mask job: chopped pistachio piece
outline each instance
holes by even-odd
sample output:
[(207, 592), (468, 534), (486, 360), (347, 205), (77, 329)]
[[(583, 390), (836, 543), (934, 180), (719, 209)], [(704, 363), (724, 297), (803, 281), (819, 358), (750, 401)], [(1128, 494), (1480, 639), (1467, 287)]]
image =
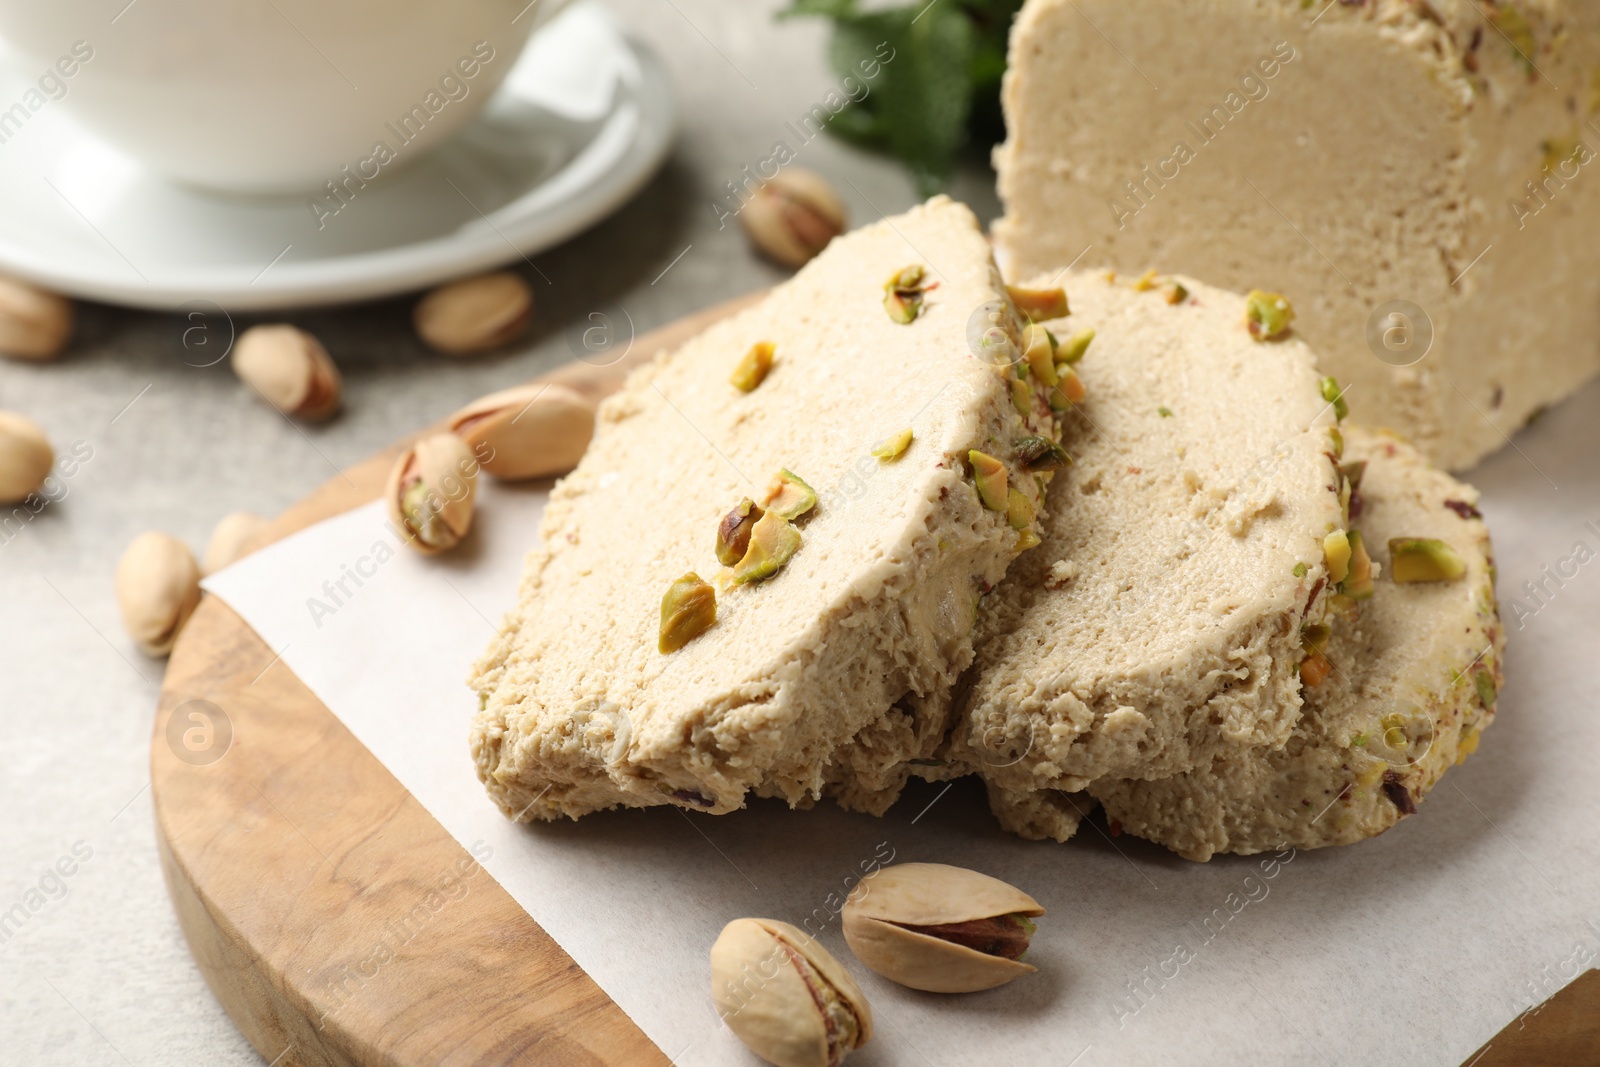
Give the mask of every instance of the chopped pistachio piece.
[(1016, 547), (1017, 552), (1025, 551), (1036, 546), (1041, 543), (1041, 539), (1035, 530), (1030, 527), (1018, 532)]
[(1170, 285), (1164, 296), (1166, 303), (1170, 305), (1178, 305), (1188, 298), (1190, 292), (1182, 284), (1174, 281)]
[(1016, 488), (1009, 488), (1007, 502), (1007, 514), (1009, 523), (1013, 529), (1020, 530), (1026, 529), (1032, 525), (1036, 513), (1034, 505), (1026, 495)]
[(1321, 394), (1324, 400), (1332, 404), (1337, 420), (1342, 421), (1349, 415), (1349, 408), (1337, 379), (1331, 376), (1327, 376), (1322, 379), (1320, 383)]
[(1323, 653), (1331, 636), (1331, 630), (1327, 625), (1320, 623), (1314, 623), (1303, 627), (1301, 633), (1301, 643), (1302, 647), (1313, 653)]
[(913, 430), (908, 428), (878, 444), (872, 451), (872, 455), (884, 462), (889, 462), (895, 459), (908, 448), (913, 439)]
[(1157, 273), (1153, 268), (1145, 272), (1133, 285), (1134, 290), (1140, 292), (1144, 292), (1152, 290), (1156, 287), (1156, 280)]
[(1323, 546), (1330, 582), (1337, 584), (1344, 581), (1348, 574), (1352, 550), (1346, 531), (1342, 530), (1335, 530), (1324, 537)]
[(741, 560), (747, 551), (751, 530), (763, 514), (763, 510), (746, 497), (719, 522), (716, 540), (716, 554), (720, 562), (727, 566), (733, 566)]
[(1058, 363), (1075, 364), (1083, 358), (1096, 335), (1094, 328), (1085, 328), (1074, 333), (1063, 343), (1058, 345), (1056, 351), (1056, 359)]
[(1031, 374), (1046, 387), (1054, 387), (1059, 379), (1056, 369), (1054, 355), (1048, 332), (1036, 324), (1030, 324), (1025, 331), (1026, 346), (1024, 352), (1024, 356)]
[(1012, 403), (1019, 415), (1024, 418), (1029, 417), (1032, 411), (1032, 404), (1034, 392), (1030, 383), (1020, 379), (1012, 379), (1010, 383)]
[(1008, 499), (1008, 473), (1004, 464), (993, 456), (978, 450), (972, 450), (968, 453), (980, 499), (986, 508), (997, 511), (1007, 511)]
[(788, 520), (794, 520), (812, 509), (817, 503), (817, 494), (803, 479), (786, 469), (781, 469), (767, 489), (763, 502), (765, 508)]
[(885, 284), (884, 306), (892, 321), (903, 324), (909, 324), (917, 318), (923, 308), (926, 272), (922, 265), (914, 264), (895, 272)]
[(1488, 670), (1480, 670), (1474, 674), (1473, 679), (1476, 691), (1485, 709), (1489, 711), (1494, 711), (1497, 697), (1496, 685), (1492, 672)]
[(1359, 620), (1359, 605), (1355, 599), (1346, 593), (1339, 592), (1329, 596), (1326, 602), (1328, 612), (1339, 621), (1347, 625), (1354, 625)]
[(693, 571), (685, 574), (670, 585), (661, 602), (658, 650), (664, 654), (676, 651), (712, 626), (716, 620), (716, 603), (714, 589)]
[(1306, 563), (1302, 562), (1297, 562), (1293, 569), (1294, 576), (1298, 578), (1304, 578), (1308, 573), (1308, 567)]
[(1462, 558), (1448, 543), (1437, 539), (1415, 538), (1394, 538), (1387, 542), (1391, 556), (1390, 573), (1392, 579), (1398, 583), (1431, 582), (1457, 579), (1465, 573), (1466, 565)]
[(1300, 675), (1303, 685), (1310, 687), (1318, 687), (1332, 671), (1331, 661), (1320, 651), (1307, 656), (1300, 664)]
[(1071, 463), (1071, 457), (1059, 443), (1048, 438), (1040, 436), (1031, 436), (1019, 440), (1015, 445), (1018, 460), (1023, 467), (1031, 472), (1059, 469)]
[(1367, 461), (1361, 460), (1339, 466), (1340, 472), (1348, 482), (1353, 492), (1359, 489), (1367, 466)]
[[(1052, 401), (1058, 393), (1070, 404), (1082, 403), (1088, 393), (1081, 379), (1069, 365), (1063, 364), (1059, 369), (1060, 373), (1058, 385), (1051, 393)], [(1056, 410), (1065, 410), (1064, 407)]]
[(1345, 445), (1343, 434), (1339, 428), (1336, 426), (1329, 428), (1329, 433), (1334, 452), (1334, 456), (1336, 460), (1342, 458)]
[(1163, 406), (1159, 406), (1157, 410), (1158, 414), (1161, 418), (1169, 418), (1173, 417), (1173, 413), (1170, 408)]
[(1341, 592), (1357, 601), (1367, 600), (1374, 594), (1373, 566), (1370, 556), (1365, 547), (1363, 538), (1359, 531), (1353, 529), (1347, 534), (1351, 553), (1348, 574), (1341, 588)]
[(740, 390), (747, 393), (752, 391), (760, 385), (771, 369), (775, 347), (772, 342), (763, 341), (755, 343), (741, 360), (730, 377), (730, 383)]
[(1266, 341), (1276, 339), (1287, 332), (1294, 318), (1293, 308), (1281, 294), (1265, 292), (1256, 288), (1246, 296), (1246, 321), (1251, 336), (1258, 341)]
[(746, 553), (734, 569), (733, 580), (741, 584), (767, 579), (774, 575), (790, 560), (801, 545), (801, 534), (790, 521), (774, 510), (768, 510), (752, 529)]
[(1024, 317), (1034, 322), (1039, 322), (1062, 318), (1069, 314), (1068, 298), (1061, 287), (1045, 289), (1030, 289), (1007, 285), (1007, 292), (1013, 303)]

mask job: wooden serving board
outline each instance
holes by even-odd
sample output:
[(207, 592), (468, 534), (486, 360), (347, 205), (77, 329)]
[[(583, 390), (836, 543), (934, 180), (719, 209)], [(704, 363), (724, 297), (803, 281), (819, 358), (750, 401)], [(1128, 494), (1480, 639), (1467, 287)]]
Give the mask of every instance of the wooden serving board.
[[(557, 1064), (563, 1067), (667, 1067), (669, 1060), (398, 782), (226, 604), (207, 594), (180, 637), (166, 670), (151, 744), (151, 785), (161, 863), (175, 910), (196, 962), (228, 1014), (271, 1067)], [(1538, 1010), (1515, 1021), (1468, 1062), (1473, 1067), (1530, 1067), (1600, 1063), (1600, 972), (1591, 971)], [(576, 362), (538, 380), (562, 383), (597, 399), (617, 389), (630, 369), (760, 298), (759, 293), (699, 312), (638, 338), (620, 362), (604, 368)], [(324, 484), (273, 522), (255, 548), (378, 498), (402, 441)], [(174, 741), (192, 728), (202, 730), (198, 747)]]

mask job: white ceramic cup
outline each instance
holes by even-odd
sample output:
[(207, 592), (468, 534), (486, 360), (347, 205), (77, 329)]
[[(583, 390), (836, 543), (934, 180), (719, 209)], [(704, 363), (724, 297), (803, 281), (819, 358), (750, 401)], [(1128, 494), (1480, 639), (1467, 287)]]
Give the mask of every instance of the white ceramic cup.
[(304, 193), (360, 173), (366, 178), (416, 159), (471, 119), (507, 75), (531, 33), (554, 16), (566, 0), (158, 0), (0, 0), (0, 34), (42, 92), (105, 139), (152, 169), (184, 183), (240, 193)]

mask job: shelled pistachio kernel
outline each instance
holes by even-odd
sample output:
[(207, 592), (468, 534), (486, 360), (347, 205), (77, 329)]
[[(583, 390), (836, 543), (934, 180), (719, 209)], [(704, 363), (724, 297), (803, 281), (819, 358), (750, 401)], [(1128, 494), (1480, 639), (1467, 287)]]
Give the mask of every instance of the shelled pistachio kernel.
[(1008, 471), (1004, 464), (993, 456), (978, 450), (970, 450), (968, 455), (973, 471), (977, 491), (984, 506), (990, 510), (1006, 511), (1008, 502)]
[(886, 439), (873, 448), (871, 454), (883, 462), (891, 462), (900, 456), (910, 445), (913, 439), (913, 432), (912, 428), (907, 428)]
[(1302, 562), (1297, 562), (1293, 568), (1293, 573), (1295, 577), (1300, 578), (1306, 577), (1309, 569), (1306, 563)]
[(1176, 281), (1172, 281), (1163, 297), (1168, 305), (1178, 305), (1188, 298), (1189, 292), (1186, 287)]
[(1036, 323), (1063, 318), (1069, 314), (1069, 303), (1063, 288), (1059, 287), (1036, 289), (1007, 285), (1006, 290), (1013, 304), (1026, 319)]
[(818, 174), (798, 167), (786, 167), (774, 177), (765, 181), (739, 212), (739, 219), (755, 250), (785, 266), (800, 267), (821, 252), (833, 238), (844, 232), (847, 222), (845, 207), (832, 186)]
[(691, 571), (674, 581), (663, 596), (661, 603), (658, 643), (658, 651), (663, 654), (675, 652), (711, 627), (716, 622), (716, 601), (713, 587)]
[(979, 872), (941, 864), (909, 863), (885, 867), (865, 878), (843, 907), (841, 926), (847, 943), (860, 961), (880, 975), (911, 988), (940, 993), (971, 992), (997, 987), (1036, 969), (1023, 961), (1036, 927), (1033, 919), (1045, 912), (1033, 898), (1013, 886)]
[(1030, 472), (1050, 471), (1059, 469), (1071, 463), (1071, 457), (1059, 443), (1048, 438), (1040, 436), (1028, 436), (1016, 442), (1016, 452), (1019, 463)]
[(732, 577), (736, 584), (745, 584), (770, 578), (791, 560), (802, 544), (802, 536), (790, 521), (774, 510), (767, 510), (751, 529), (746, 552), (733, 570)]
[(718, 560), (726, 566), (734, 566), (743, 558), (748, 548), (752, 529), (763, 515), (763, 510), (748, 498), (744, 498), (738, 505), (723, 517), (718, 526), (715, 549)]
[(757, 1056), (780, 1067), (837, 1067), (852, 1051), (866, 1044), (872, 1034), (872, 1014), (864, 995), (841, 964), (809, 934), (777, 920), (742, 917), (725, 926), (710, 952), (713, 1000), (717, 1012), (729, 1029)]
[(1031, 375), (1046, 387), (1054, 387), (1059, 379), (1056, 369), (1054, 349), (1048, 330), (1036, 323), (1027, 325), (1024, 334), (1024, 357)]
[(1366, 548), (1361, 533), (1356, 530), (1350, 530), (1348, 534), (1351, 556), (1348, 574), (1341, 587), (1341, 592), (1356, 601), (1368, 600), (1374, 593), (1374, 565)]
[(409, 535), (407, 543), (426, 556), (454, 548), (469, 532), (473, 518), (478, 470), (477, 461), (467, 444), (452, 433), (439, 433), (421, 439), (400, 455), (391, 470), (385, 493), (390, 520)]
[(1313, 623), (1303, 626), (1301, 632), (1301, 646), (1309, 653), (1323, 653), (1331, 636), (1331, 628), (1324, 623)]
[(1153, 269), (1149, 269), (1137, 280), (1133, 284), (1132, 288), (1138, 292), (1146, 292), (1156, 288), (1156, 282), (1157, 272)]
[(1314, 652), (1305, 657), (1300, 664), (1300, 677), (1303, 685), (1315, 688), (1321, 684), (1332, 671), (1332, 663), (1323, 652)]
[(1295, 316), (1291, 304), (1279, 293), (1269, 293), (1255, 288), (1246, 296), (1246, 322), (1251, 336), (1258, 341), (1267, 341), (1279, 338), (1288, 331)]
[(764, 380), (770, 371), (775, 351), (775, 343), (768, 341), (761, 341), (754, 344), (741, 359), (730, 376), (729, 382), (740, 391), (748, 393), (757, 388)]
[(420, 338), (433, 349), (447, 355), (460, 356), (489, 351), (507, 344), (524, 333), (533, 317), (534, 301), (532, 290), (520, 276), (509, 272), (497, 272), (458, 280), (432, 290), (417, 304), (413, 314), (414, 326)]
[(1013, 407), (1021, 417), (1026, 418), (1031, 416), (1034, 392), (1032, 385), (1027, 381), (1013, 377), (1009, 382)]
[(1041, 543), (1041, 539), (1032, 526), (1018, 531), (1015, 551), (1021, 552), (1036, 546)]
[(1331, 444), (1335, 461), (1342, 459), (1345, 446), (1344, 436), (1338, 426), (1333, 426), (1328, 429)]
[(1344, 398), (1344, 392), (1340, 387), (1337, 379), (1329, 375), (1320, 380), (1320, 391), (1323, 399), (1333, 405), (1334, 412), (1337, 420), (1342, 421), (1348, 416), (1349, 412), (1348, 404)]
[(890, 318), (899, 324), (910, 324), (918, 317), (924, 305), (926, 270), (921, 264), (914, 264), (896, 271), (885, 283), (884, 307)]
[(1056, 353), (1056, 359), (1058, 363), (1070, 365), (1079, 362), (1083, 358), (1096, 335), (1096, 331), (1092, 328), (1086, 328), (1075, 332), (1057, 346)]
[(1036, 510), (1031, 500), (1019, 490), (1013, 487), (1008, 490), (1007, 501), (1007, 513), (1008, 521), (1013, 529), (1022, 530), (1029, 528), (1034, 521)]
[(1323, 542), (1324, 555), (1329, 575), (1329, 581), (1335, 584), (1344, 581), (1348, 574), (1352, 550), (1345, 530), (1335, 530), (1326, 535)]
[(1390, 573), (1392, 580), (1398, 583), (1412, 583), (1446, 581), (1459, 578), (1467, 571), (1463, 558), (1448, 543), (1437, 539), (1415, 538), (1391, 538), (1388, 543), (1391, 558)]
[(801, 477), (786, 469), (781, 469), (767, 488), (761, 505), (767, 510), (775, 512), (784, 519), (795, 520), (816, 506), (818, 498), (814, 490)]

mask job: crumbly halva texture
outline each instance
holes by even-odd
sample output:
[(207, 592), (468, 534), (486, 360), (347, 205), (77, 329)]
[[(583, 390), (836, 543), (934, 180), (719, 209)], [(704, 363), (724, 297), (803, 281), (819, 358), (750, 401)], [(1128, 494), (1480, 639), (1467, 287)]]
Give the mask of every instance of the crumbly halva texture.
[(976, 771), (988, 782), (991, 804), (1006, 827), (1034, 836), (1067, 836), (1092, 803), (1067, 795), (1102, 777), (1157, 777), (1189, 770), (1225, 750), (1283, 743), (1299, 715), (1299, 629), (1306, 617), (1321, 619), (1328, 588), (1323, 538), (1343, 526), (1335, 421), (1308, 348), (1293, 338), (1266, 343), (1250, 338), (1243, 298), (1182, 277), (1187, 299), (1170, 305), (1157, 287), (1143, 291), (1086, 271), (1065, 277), (1073, 313), (1049, 327), (1059, 336), (1091, 326), (1096, 336), (1079, 368), (1090, 395), (1065, 419), (1063, 444), (1075, 461), (1056, 477), (1041, 546), (1017, 560), (1005, 582), (983, 600), (976, 662), (950, 698), (938, 693), (923, 703), (944, 704), (952, 725), (945, 748), (907, 772), (934, 778)]
[[(1008, 278), (1028, 277), (1088, 252), (1083, 262), (1137, 272), (1151, 263), (1242, 291), (1257, 286), (1286, 295), (1297, 312), (1295, 325), (1368, 422), (1404, 431), (1436, 464), (1460, 470), (1504, 444), (1507, 435), (1600, 371), (1600, 136), (1600, 5), (1588, 0), (1366, 0), (1363, 4), (1268, 0), (1233, 0), (1197, 5), (1187, 0), (1029, 0), (1015, 22), (1003, 95), (1009, 138), (994, 156), (1006, 215), (994, 227), (997, 255)], [(1171, 28), (1182, 23), (1203, 32), (1205, 46)]]
[[(971, 633), (980, 594), (1000, 581), (1022, 543), (1006, 512), (983, 506), (969, 467), (969, 452), (981, 449), (1004, 462), (1008, 481), (1041, 514), (1043, 483), (1013, 455), (1016, 439), (1057, 430), (1042, 398), (1022, 415), (1013, 403), (1009, 369), (977, 358), (968, 342), (968, 323), (981, 308), (997, 309), (1004, 330), (1021, 332), (977, 223), (967, 208), (942, 198), (841, 238), (758, 306), (723, 322), (636, 373), (601, 409), (595, 439), (578, 468), (555, 488), (513, 612), (470, 680), (481, 699), (470, 742), (480, 777), (501, 809), (517, 819), (553, 819), (613, 807), (670, 804), (717, 813), (738, 809), (749, 791), (809, 804), (831, 778), (872, 776), (915, 751), (922, 725), (893, 706), (902, 696), (946, 689), (972, 659)], [(716, 555), (730, 550), (723, 520), (748, 497), (760, 507), (775, 477), (785, 471), (814, 490), (817, 502), (786, 527), (773, 509), (749, 531), (750, 553), (766, 533), (799, 546), (767, 580), (738, 583)], [(716, 621), (669, 653), (659, 652), (663, 593), (690, 570), (705, 576), (716, 591)], [(925, 268), (917, 316), (894, 320), (885, 308), (885, 282), (910, 264)], [(773, 345), (770, 370), (746, 392), (729, 380), (745, 354), (762, 341)], [(891, 463), (873, 451), (910, 428), (912, 441)], [(787, 478), (791, 499), (805, 494)]]
[[(1383, 832), (1412, 812), (1445, 772), (1476, 750), (1481, 732), (1492, 722), (1502, 675), (1503, 632), (1496, 609), (1493, 557), (1488, 532), (1476, 509), (1477, 491), (1431, 467), (1417, 450), (1387, 432), (1347, 427), (1347, 460), (1367, 463), (1353, 519), (1379, 568), (1372, 597), (1361, 602), (1354, 624), (1335, 623), (1325, 651), (1333, 669), (1317, 686), (1306, 685), (1302, 718), (1281, 750), (1223, 751), (1203, 769), (1158, 781), (1098, 782), (1089, 789), (1123, 830), (1158, 842), (1193, 860), (1205, 860), (1217, 852), (1250, 854), (1290, 846), (1303, 849), (1356, 842)], [(1465, 575), (1450, 581), (1398, 584), (1390, 577), (1390, 538), (1437, 538), (1451, 546), (1467, 565)]]

